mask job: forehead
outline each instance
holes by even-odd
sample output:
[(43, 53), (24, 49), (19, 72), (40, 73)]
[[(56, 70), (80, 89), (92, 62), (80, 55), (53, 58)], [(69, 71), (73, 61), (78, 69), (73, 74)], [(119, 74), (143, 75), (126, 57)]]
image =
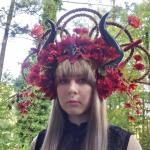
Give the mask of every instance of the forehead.
[(62, 78), (66, 78), (70, 80), (78, 79), (83, 78), (87, 78), (83, 75), (71, 75), (69, 76), (62, 76)]
[(77, 80), (82, 78), (83, 79), (87, 79), (87, 75), (83, 74), (84, 73), (80, 74), (79, 73), (77, 74), (62, 74), (56, 77), (57, 80), (63, 79), (72, 80)]

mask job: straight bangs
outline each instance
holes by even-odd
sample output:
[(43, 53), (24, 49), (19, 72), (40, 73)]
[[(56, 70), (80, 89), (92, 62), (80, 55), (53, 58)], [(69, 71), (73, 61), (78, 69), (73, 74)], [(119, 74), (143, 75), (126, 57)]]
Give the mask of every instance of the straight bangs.
[(72, 63), (68, 60), (66, 60), (58, 65), (58, 66), (56, 70), (56, 84), (59, 83), (60, 80), (64, 78), (73, 77), (80, 77), (86, 80), (88, 84), (89, 83), (93, 88), (95, 86), (95, 82), (96, 82), (94, 71), (93, 71), (91, 66), (90, 63), (82, 59), (81, 59), (77, 61), (73, 63)]

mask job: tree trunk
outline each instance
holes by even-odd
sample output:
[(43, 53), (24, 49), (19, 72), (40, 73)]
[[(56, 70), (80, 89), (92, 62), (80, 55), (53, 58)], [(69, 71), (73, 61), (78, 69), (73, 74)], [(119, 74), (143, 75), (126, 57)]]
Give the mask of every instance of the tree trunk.
[(7, 16), (7, 20), (5, 28), (5, 30), (2, 43), (0, 57), (0, 80), (1, 82), (3, 67), (5, 54), (7, 42), (8, 38), (10, 25), (12, 20), (13, 12), (14, 10), (15, 0), (11, 0), (11, 2), (8, 15)]

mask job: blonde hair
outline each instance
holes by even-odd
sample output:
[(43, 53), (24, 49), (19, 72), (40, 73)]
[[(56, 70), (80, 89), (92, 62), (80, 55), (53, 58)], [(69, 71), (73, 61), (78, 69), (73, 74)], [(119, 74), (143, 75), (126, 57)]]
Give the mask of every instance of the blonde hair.
[[(106, 101), (101, 101), (98, 96), (95, 84), (95, 75), (92, 69), (91, 70), (92, 66), (86, 61), (81, 59), (72, 64), (67, 60), (62, 63), (59, 64), (56, 71), (56, 83), (59, 78), (66, 76), (80, 75), (84, 76), (92, 87), (93, 93), (92, 91), (92, 96), (91, 105), (89, 111), (89, 116), (87, 128), (87, 133), (84, 141), (83, 142), (82, 149), (85, 150), (99, 150), (97, 149), (106, 150), (107, 148), (107, 143), (108, 139), (107, 130), (108, 130), (106, 110)], [(45, 137), (42, 147), (42, 150), (59, 150), (58, 147), (60, 143), (61, 139), (63, 135), (64, 126), (65, 122), (64, 117), (65, 113), (61, 108), (57, 99), (53, 101), (53, 107), (48, 123), (47, 131)], [(65, 144), (63, 147), (64, 147), (65, 150)]]

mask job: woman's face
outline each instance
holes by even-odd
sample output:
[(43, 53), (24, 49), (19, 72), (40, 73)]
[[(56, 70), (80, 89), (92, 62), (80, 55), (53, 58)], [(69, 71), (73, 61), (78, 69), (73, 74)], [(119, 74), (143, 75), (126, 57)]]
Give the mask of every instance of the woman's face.
[(90, 105), (92, 91), (92, 87), (91, 86), (84, 78), (80, 77), (70, 77), (66, 78), (63, 78), (58, 81), (57, 88), (57, 93), (60, 105), (63, 110), (70, 116), (80, 116), (85, 114), (85, 113), (88, 109)]

